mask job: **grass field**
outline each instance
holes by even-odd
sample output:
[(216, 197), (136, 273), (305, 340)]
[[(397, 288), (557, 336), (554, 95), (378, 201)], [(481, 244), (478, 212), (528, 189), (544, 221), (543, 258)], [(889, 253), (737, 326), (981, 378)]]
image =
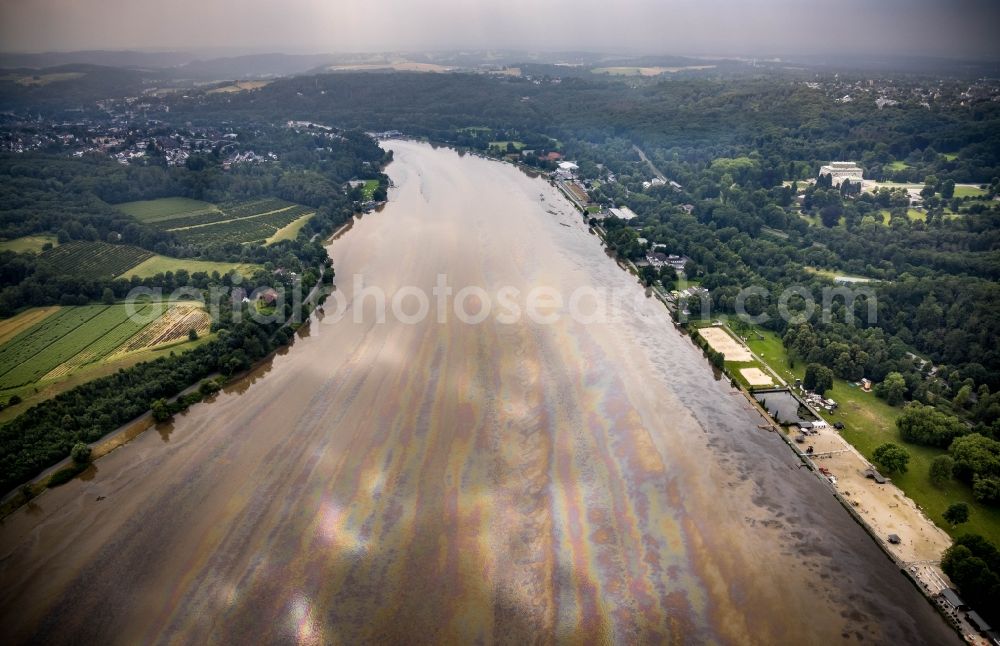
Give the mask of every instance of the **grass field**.
[(0, 346), (0, 389), (9, 395), (41, 382), (59, 380), (87, 366), (111, 359), (119, 359), (131, 353), (188, 341), (189, 329), (196, 329), (201, 336), (209, 333), (211, 319), (199, 303), (185, 303), (137, 305), (130, 309), (124, 304), (53, 308), (37, 308), (0, 323), (3, 342)]
[(852, 282), (868, 282), (876, 279), (867, 278), (867, 277), (849, 274), (841, 272), (840, 273), (833, 271), (809, 266), (805, 266), (805, 270), (810, 273), (825, 277), (831, 280), (846, 279)]
[(44, 264), (57, 273), (90, 278), (110, 278), (121, 275), (153, 255), (151, 251), (128, 245), (120, 245), (98, 242), (73, 241), (42, 253), (39, 258), (39, 264)]
[(233, 93), (259, 89), (268, 85), (272, 81), (260, 80), (254, 81), (237, 81), (228, 85), (222, 86), (209, 90), (207, 94), (224, 93)]
[(379, 185), (379, 181), (374, 179), (365, 180), (362, 190), (363, 199), (367, 201), (368, 200), (372, 200), (375, 192)]
[(523, 149), (525, 145), (523, 142), (517, 141), (493, 141), (489, 143), (489, 148), (496, 148), (503, 152), (507, 152), (508, 144), (512, 144), (517, 151), (519, 151)]
[(904, 170), (911, 167), (906, 162), (900, 161), (894, 161), (885, 165), (884, 168), (891, 170)]
[[(886, 442), (893, 442), (905, 446), (911, 457), (908, 471), (904, 474), (894, 474), (892, 480), (941, 527), (954, 536), (966, 533), (977, 533), (1000, 541), (1000, 509), (980, 504), (973, 499), (970, 487), (958, 481), (952, 481), (945, 487), (940, 489), (931, 484), (928, 474), (931, 460), (946, 451), (906, 443), (901, 440), (895, 422), (902, 409), (890, 406), (875, 396), (838, 378), (834, 380), (834, 387), (824, 395), (838, 402), (839, 409), (833, 413), (823, 412), (830, 423), (843, 422), (845, 427), (840, 433), (870, 460), (876, 447)], [(781, 376), (790, 382), (804, 377), (805, 365), (798, 362), (793, 370), (789, 367), (787, 353), (779, 338), (772, 332), (758, 330), (750, 334), (749, 346)], [(970, 505), (971, 513), (970, 521), (953, 529), (943, 519), (943, 513), (951, 503), (962, 501)], [(757, 338), (757, 332), (764, 336), (763, 340)]]
[(205, 272), (210, 275), (216, 271), (222, 275), (234, 270), (245, 276), (249, 277), (258, 269), (259, 265), (244, 263), (232, 263), (173, 258), (160, 255), (152, 255), (152, 256), (118, 276), (122, 278), (129, 278), (134, 275), (144, 278), (152, 277), (159, 273), (174, 272), (183, 269), (191, 273), (200, 272)]
[(817, 227), (822, 226), (820, 219), (818, 215), (811, 215), (801, 211), (799, 213), (799, 217), (806, 221), (809, 225)]
[(278, 230), (264, 242), (269, 245), (282, 240), (294, 240), (305, 225), (316, 213), (308, 213), (282, 228)]
[(450, 71), (455, 68), (432, 63), (425, 63), (402, 60), (397, 61), (390, 61), (379, 63), (366, 63), (350, 65), (334, 65), (326, 68), (329, 72), (350, 71), (365, 71), (388, 70), (409, 72), (441, 73)]
[(979, 197), (985, 195), (986, 191), (976, 186), (959, 185), (955, 187), (954, 194), (955, 197)]
[(665, 73), (674, 73), (684, 71), (693, 71), (711, 69), (715, 68), (715, 65), (698, 65), (694, 66), (668, 67), (603, 67), (595, 68), (590, 71), (594, 74), (602, 74), (632, 76), (656, 76)]
[[(927, 217), (927, 212), (916, 209), (910, 207), (907, 211), (907, 216), (910, 221), (926, 221)], [(891, 219), (891, 212), (887, 209), (882, 209), (880, 212), (883, 219), (882, 224), (889, 226)]]
[(51, 235), (33, 235), (13, 239), (0, 241), (0, 251), (12, 251), (16, 253), (35, 252), (39, 254), (46, 243), (50, 243), (54, 247), (59, 245), (56, 237)]
[(179, 217), (186, 217), (219, 210), (214, 204), (193, 199), (178, 197), (156, 199), (124, 203), (115, 205), (115, 208), (143, 222), (152, 223)]

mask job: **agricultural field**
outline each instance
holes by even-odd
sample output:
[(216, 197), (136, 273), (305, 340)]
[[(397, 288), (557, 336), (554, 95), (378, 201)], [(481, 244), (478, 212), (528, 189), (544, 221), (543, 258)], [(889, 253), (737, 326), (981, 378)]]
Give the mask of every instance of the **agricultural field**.
[(275, 200), (267, 200), (253, 203), (240, 205), (224, 210), (225, 217), (213, 221), (165, 229), (175, 234), (184, 242), (197, 245), (206, 245), (229, 242), (248, 243), (265, 241), (273, 236), (281, 229), (307, 215), (312, 215), (315, 211), (308, 207)]
[(8, 240), (0, 241), (0, 252), (5, 251), (11, 251), (17, 253), (33, 252), (38, 253), (42, 252), (44, 244), (50, 244), (54, 247), (59, 245), (56, 237), (51, 235), (31, 235)]
[(210, 275), (215, 271), (222, 275), (234, 270), (248, 278), (261, 266), (249, 263), (233, 263), (174, 258), (160, 255), (150, 255), (152, 256), (117, 277), (122, 278), (130, 278), (135, 275), (141, 278), (148, 278), (168, 272), (176, 272), (182, 269), (191, 273), (204, 272)]
[(667, 67), (656, 66), (642, 67), (601, 67), (592, 69), (590, 73), (597, 74), (615, 75), (626, 76), (641, 76), (646, 77), (657, 76), (666, 73), (675, 73), (685, 71), (698, 71), (716, 68), (716, 65), (695, 65), (693, 66)]
[(61, 379), (90, 365), (123, 358), (131, 353), (187, 342), (189, 331), (194, 328), (200, 336), (209, 334), (211, 319), (200, 303), (186, 303), (168, 304), (140, 304), (130, 309), (127, 305), (97, 305), (77, 307), (45, 308), (31, 310), (0, 324), (0, 332), (15, 332), (5, 334), (0, 350), (0, 390), (11, 391), (38, 383)]
[(259, 89), (268, 85), (272, 81), (262, 80), (255, 80), (253, 81), (237, 81), (230, 84), (214, 88), (208, 91), (207, 94), (228, 93), (235, 93), (239, 92)]
[(12, 338), (0, 348), (0, 389), (10, 389), (36, 381), (61, 364), (127, 321), (125, 306), (96, 306), (66, 307)]
[[(119, 209), (157, 228), (174, 234), (185, 243), (196, 245), (208, 245), (227, 242), (248, 243), (287, 239), (291, 230), (296, 234), (307, 218), (315, 213), (314, 209), (275, 198), (268, 198), (218, 205), (185, 198), (165, 198), (117, 205)], [(366, 183), (365, 190), (368, 195), (372, 194), (378, 185), (376, 180), (371, 187)], [(299, 220), (303, 220), (298, 228), (282, 231)]]
[(27, 310), (10, 318), (0, 321), (0, 346), (25, 330), (37, 324), (47, 317), (57, 312), (60, 308), (59, 306), (51, 306), (47, 307), (40, 307)]
[(440, 73), (452, 71), (454, 68), (432, 63), (424, 63), (402, 60), (380, 63), (366, 63), (350, 65), (337, 65), (326, 67), (327, 71), (333, 72), (344, 71), (374, 71), (387, 70), (411, 72)]
[(200, 337), (210, 332), (211, 318), (199, 303), (180, 303), (170, 306), (164, 314), (144, 327), (137, 333), (115, 347), (108, 354), (109, 358), (114, 359), (130, 353), (161, 346), (186, 341), (190, 330), (194, 328)]
[(128, 245), (121, 245), (99, 242), (74, 241), (42, 253), (39, 259), (39, 264), (50, 268), (57, 273), (92, 278), (110, 278), (124, 274), (131, 268), (154, 255), (151, 251)]
[(145, 223), (153, 223), (168, 219), (188, 217), (211, 212), (217, 212), (218, 208), (213, 204), (193, 199), (178, 197), (172, 197), (124, 203), (115, 205), (115, 208)]

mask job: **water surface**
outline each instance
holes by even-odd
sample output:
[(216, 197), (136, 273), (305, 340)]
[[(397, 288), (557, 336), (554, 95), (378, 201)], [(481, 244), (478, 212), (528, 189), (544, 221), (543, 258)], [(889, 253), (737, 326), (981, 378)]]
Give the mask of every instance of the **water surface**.
[(776, 436), (756, 429), (761, 420), (744, 399), (715, 378), (699, 351), (673, 328), (662, 305), (645, 299), (617, 322), (499, 322), (494, 316), (475, 326), (457, 320), (377, 323), (374, 303), (350, 300), (353, 275), (389, 294), (410, 284), (430, 292), (441, 273), (454, 285), (521, 290), (545, 284), (565, 294), (588, 284), (642, 295), (635, 279), (618, 268), (554, 188), (511, 167), (411, 142), (390, 142), (396, 159), (388, 171), (395, 184), (387, 209), (364, 217), (330, 247), (349, 314), (337, 323), (331, 314), (248, 380), (100, 460), (94, 475), (45, 494), (0, 527), (0, 625), (14, 643), (549, 643), (557, 641), (636, 643), (949, 643), (955, 639), (943, 622), (815, 478), (803, 470)]

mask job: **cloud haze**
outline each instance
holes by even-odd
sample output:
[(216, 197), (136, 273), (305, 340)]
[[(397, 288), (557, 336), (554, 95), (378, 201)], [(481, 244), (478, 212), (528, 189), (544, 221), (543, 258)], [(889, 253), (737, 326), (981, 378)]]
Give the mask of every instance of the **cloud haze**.
[(89, 49), (168, 49), (220, 47), (260, 51), (335, 52), (477, 48), (728, 54), (888, 53), (964, 57), (1000, 57), (996, 28), (1000, 23), (1000, 3), (990, 0), (614, 0), (514, 0), (473, 2), (469, 0), (281, 0), (0, 0), (0, 50), (28, 52)]

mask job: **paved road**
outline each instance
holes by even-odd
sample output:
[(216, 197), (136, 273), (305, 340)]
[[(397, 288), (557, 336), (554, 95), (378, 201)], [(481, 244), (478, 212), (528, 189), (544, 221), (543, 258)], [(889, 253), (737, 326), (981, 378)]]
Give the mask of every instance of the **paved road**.
[[(668, 184), (671, 184), (672, 181), (656, 167), (654, 163), (648, 158), (642, 149), (635, 145), (632, 146), (643, 161), (647, 164), (654, 174), (657, 177)], [(680, 191), (679, 184), (676, 186), (671, 185), (676, 191)]]

